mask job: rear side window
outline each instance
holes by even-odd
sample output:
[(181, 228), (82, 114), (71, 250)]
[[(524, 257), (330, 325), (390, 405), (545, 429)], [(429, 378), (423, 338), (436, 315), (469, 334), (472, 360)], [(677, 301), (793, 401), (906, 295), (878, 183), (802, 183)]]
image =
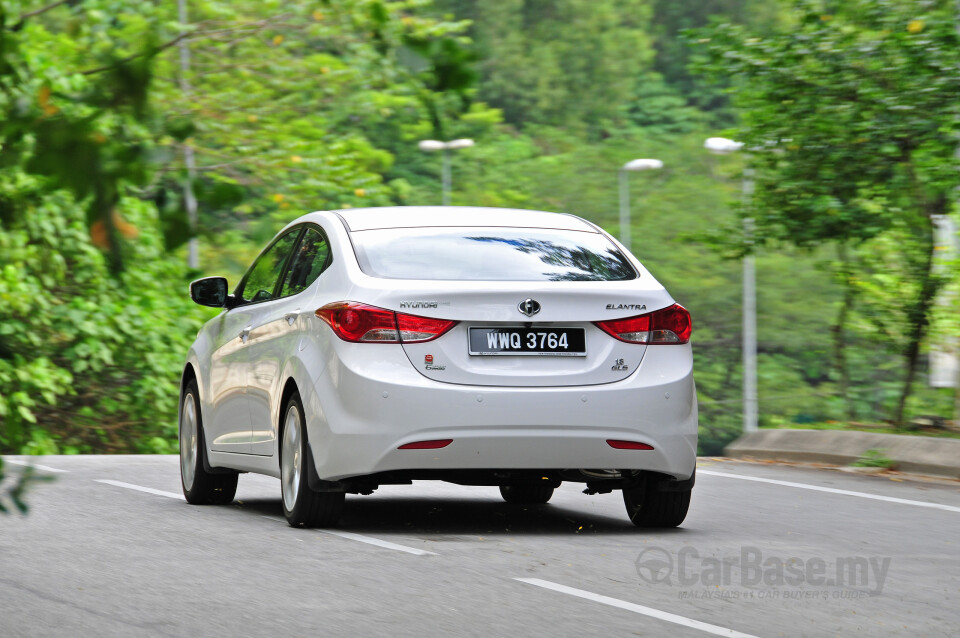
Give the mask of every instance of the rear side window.
[(287, 272), (281, 293), (281, 297), (296, 294), (304, 290), (314, 282), (327, 265), (329, 256), (329, 247), (325, 237), (320, 231), (314, 228), (308, 227), (291, 260), (291, 264)]
[(609, 239), (599, 233), (549, 229), (485, 228), (432, 228), (359, 230), (351, 234), (361, 268), (366, 273), (376, 277), (398, 279), (504, 281), (614, 281), (634, 279), (638, 276), (625, 257)]

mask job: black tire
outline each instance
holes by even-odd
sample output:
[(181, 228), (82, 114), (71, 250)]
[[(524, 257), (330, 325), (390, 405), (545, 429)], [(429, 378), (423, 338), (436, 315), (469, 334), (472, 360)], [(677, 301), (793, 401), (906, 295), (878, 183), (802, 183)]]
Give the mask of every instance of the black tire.
[(546, 485), (526, 484), (528, 485), (504, 485), (500, 486), (500, 492), (503, 498), (507, 503), (516, 504), (546, 504), (550, 499), (554, 493), (554, 489), (551, 485)]
[(231, 471), (220, 473), (214, 473), (207, 471), (205, 440), (197, 385), (195, 380), (191, 380), (186, 386), (182, 400), (179, 418), (179, 431), (182, 491), (187, 502), (195, 505), (227, 504), (233, 501), (237, 489), (238, 473)]
[(685, 519), (691, 499), (692, 489), (680, 491), (660, 491), (656, 481), (643, 478), (637, 486), (623, 489), (623, 500), (629, 517), (635, 526), (642, 528), (671, 528), (679, 526)]
[(282, 502), (285, 518), (292, 527), (329, 527), (336, 526), (340, 519), (344, 506), (345, 492), (318, 492), (311, 490), (309, 486), (307, 465), (312, 457), (308, 452), (309, 448), (303, 408), (298, 394), (294, 393), (287, 402), (283, 412), (281, 439), (279, 448), (280, 455)]

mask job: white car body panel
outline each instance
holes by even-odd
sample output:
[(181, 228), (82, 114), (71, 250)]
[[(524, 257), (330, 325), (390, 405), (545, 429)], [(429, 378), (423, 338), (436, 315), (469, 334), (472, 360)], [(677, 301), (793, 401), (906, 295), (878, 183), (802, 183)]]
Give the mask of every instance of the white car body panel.
[[(646, 346), (617, 341), (589, 322), (629, 317), (673, 305), (673, 299), (637, 260), (603, 232), (627, 257), (640, 276), (630, 281), (570, 282), (421, 281), (374, 278), (360, 269), (345, 222), (355, 230), (443, 225), (530, 226), (602, 233), (590, 223), (570, 215), (494, 209), (463, 209), (468, 224), (451, 217), (450, 208), (371, 209), (307, 214), (288, 226), (310, 222), (324, 229), (333, 256), (330, 266), (305, 290), (295, 295), (225, 311), (204, 325), (186, 359), (198, 383), (209, 465), (279, 476), (278, 442), (282, 395), (289, 382), (295, 384), (305, 410), (308, 439), (318, 477), (329, 481), (396, 470), (590, 468), (644, 469), (687, 480), (694, 472), (697, 442), (697, 410), (691, 344)], [(431, 342), (410, 344), (351, 343), (342, 340), (314, 313), (319, 307), (337, 301), (354, 301), (404, 313), (460, 321), (451, 331)], [(558, 325), (586, 328), (587, 357), (473, 356), (467, 353), (466, 328), (491, 323)], [(453, 443), (442, 449), (398, 450), (406, 442), (453, 438)], [(516, 305), (527, 297), (538, 299), (543, 310), (532, 319), (520, 315)], [(626, 450), (609, 447), (607, 439), (643, 441), (654, 450)], [(437, 308), (401, 308), (401, 302), (437, 301)], [(423, 360), (428, 353), (444, 370), (426, 370)], [(646, 310), (607, 308), (620, 302), (646, 306)], [(244, 342), (238, 333), (249, 325), (250, 334)]]
[(246, 399), (246, 386), (249, 368), (246, 348), (240, 333), (250, 322), (256, 308), (235, 308), (232, 312), (222, 314), (207, 324), (203, 330), (208, 333), (212, 342), (209, 367), (209, 393), (205, 396), (206, 404), (202, 406), (204, 415), (209, 415), (204, 424), (207, 440), (212, 450), (242, 453), (249, 453), (250, 437), (250, 419)]

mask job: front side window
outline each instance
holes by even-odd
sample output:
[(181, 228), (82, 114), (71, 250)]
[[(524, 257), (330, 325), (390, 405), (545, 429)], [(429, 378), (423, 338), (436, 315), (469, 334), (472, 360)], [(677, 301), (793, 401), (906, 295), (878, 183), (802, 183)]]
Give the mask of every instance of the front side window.
[(329, 249), (325, 236), (318, 229), (308, 227), (291, 260), (291, 264), (287, 272), (281, 292), (282, 297), (299, 293), (304, 290), (317, 279), (328, 263)]
[(367, 274), (377, 277), (397, 279), (490, 281), (611, 281), (635, 279), (637, 274), (619, 249), (601, 233), (551, 229), (503, 228), (445, 228), (384, 229), (356, 231), (351, 234), (361, 268)]
[(249, 303), (265, 301), (274, 297), (274, 290), (286, 264), (291, 251), (300, 233), (301, 228), (297, 228), (282, 236), (266, 251), (259, 256), (245, 277), (238, 294), (244, 301)]

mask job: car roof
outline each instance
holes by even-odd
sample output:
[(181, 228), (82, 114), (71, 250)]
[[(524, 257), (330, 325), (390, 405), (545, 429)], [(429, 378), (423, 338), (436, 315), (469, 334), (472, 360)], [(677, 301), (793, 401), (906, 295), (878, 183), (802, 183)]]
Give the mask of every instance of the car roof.
[(339, 210), (335, 212), (344, 220), (350, 232), (379, 229), (429, 227), (499, 227), (544, 228), (591, 232), (597, 232), (595, 227), (581, 218), (569, 214), (513, 209), (458, 206), (403, 206)]

